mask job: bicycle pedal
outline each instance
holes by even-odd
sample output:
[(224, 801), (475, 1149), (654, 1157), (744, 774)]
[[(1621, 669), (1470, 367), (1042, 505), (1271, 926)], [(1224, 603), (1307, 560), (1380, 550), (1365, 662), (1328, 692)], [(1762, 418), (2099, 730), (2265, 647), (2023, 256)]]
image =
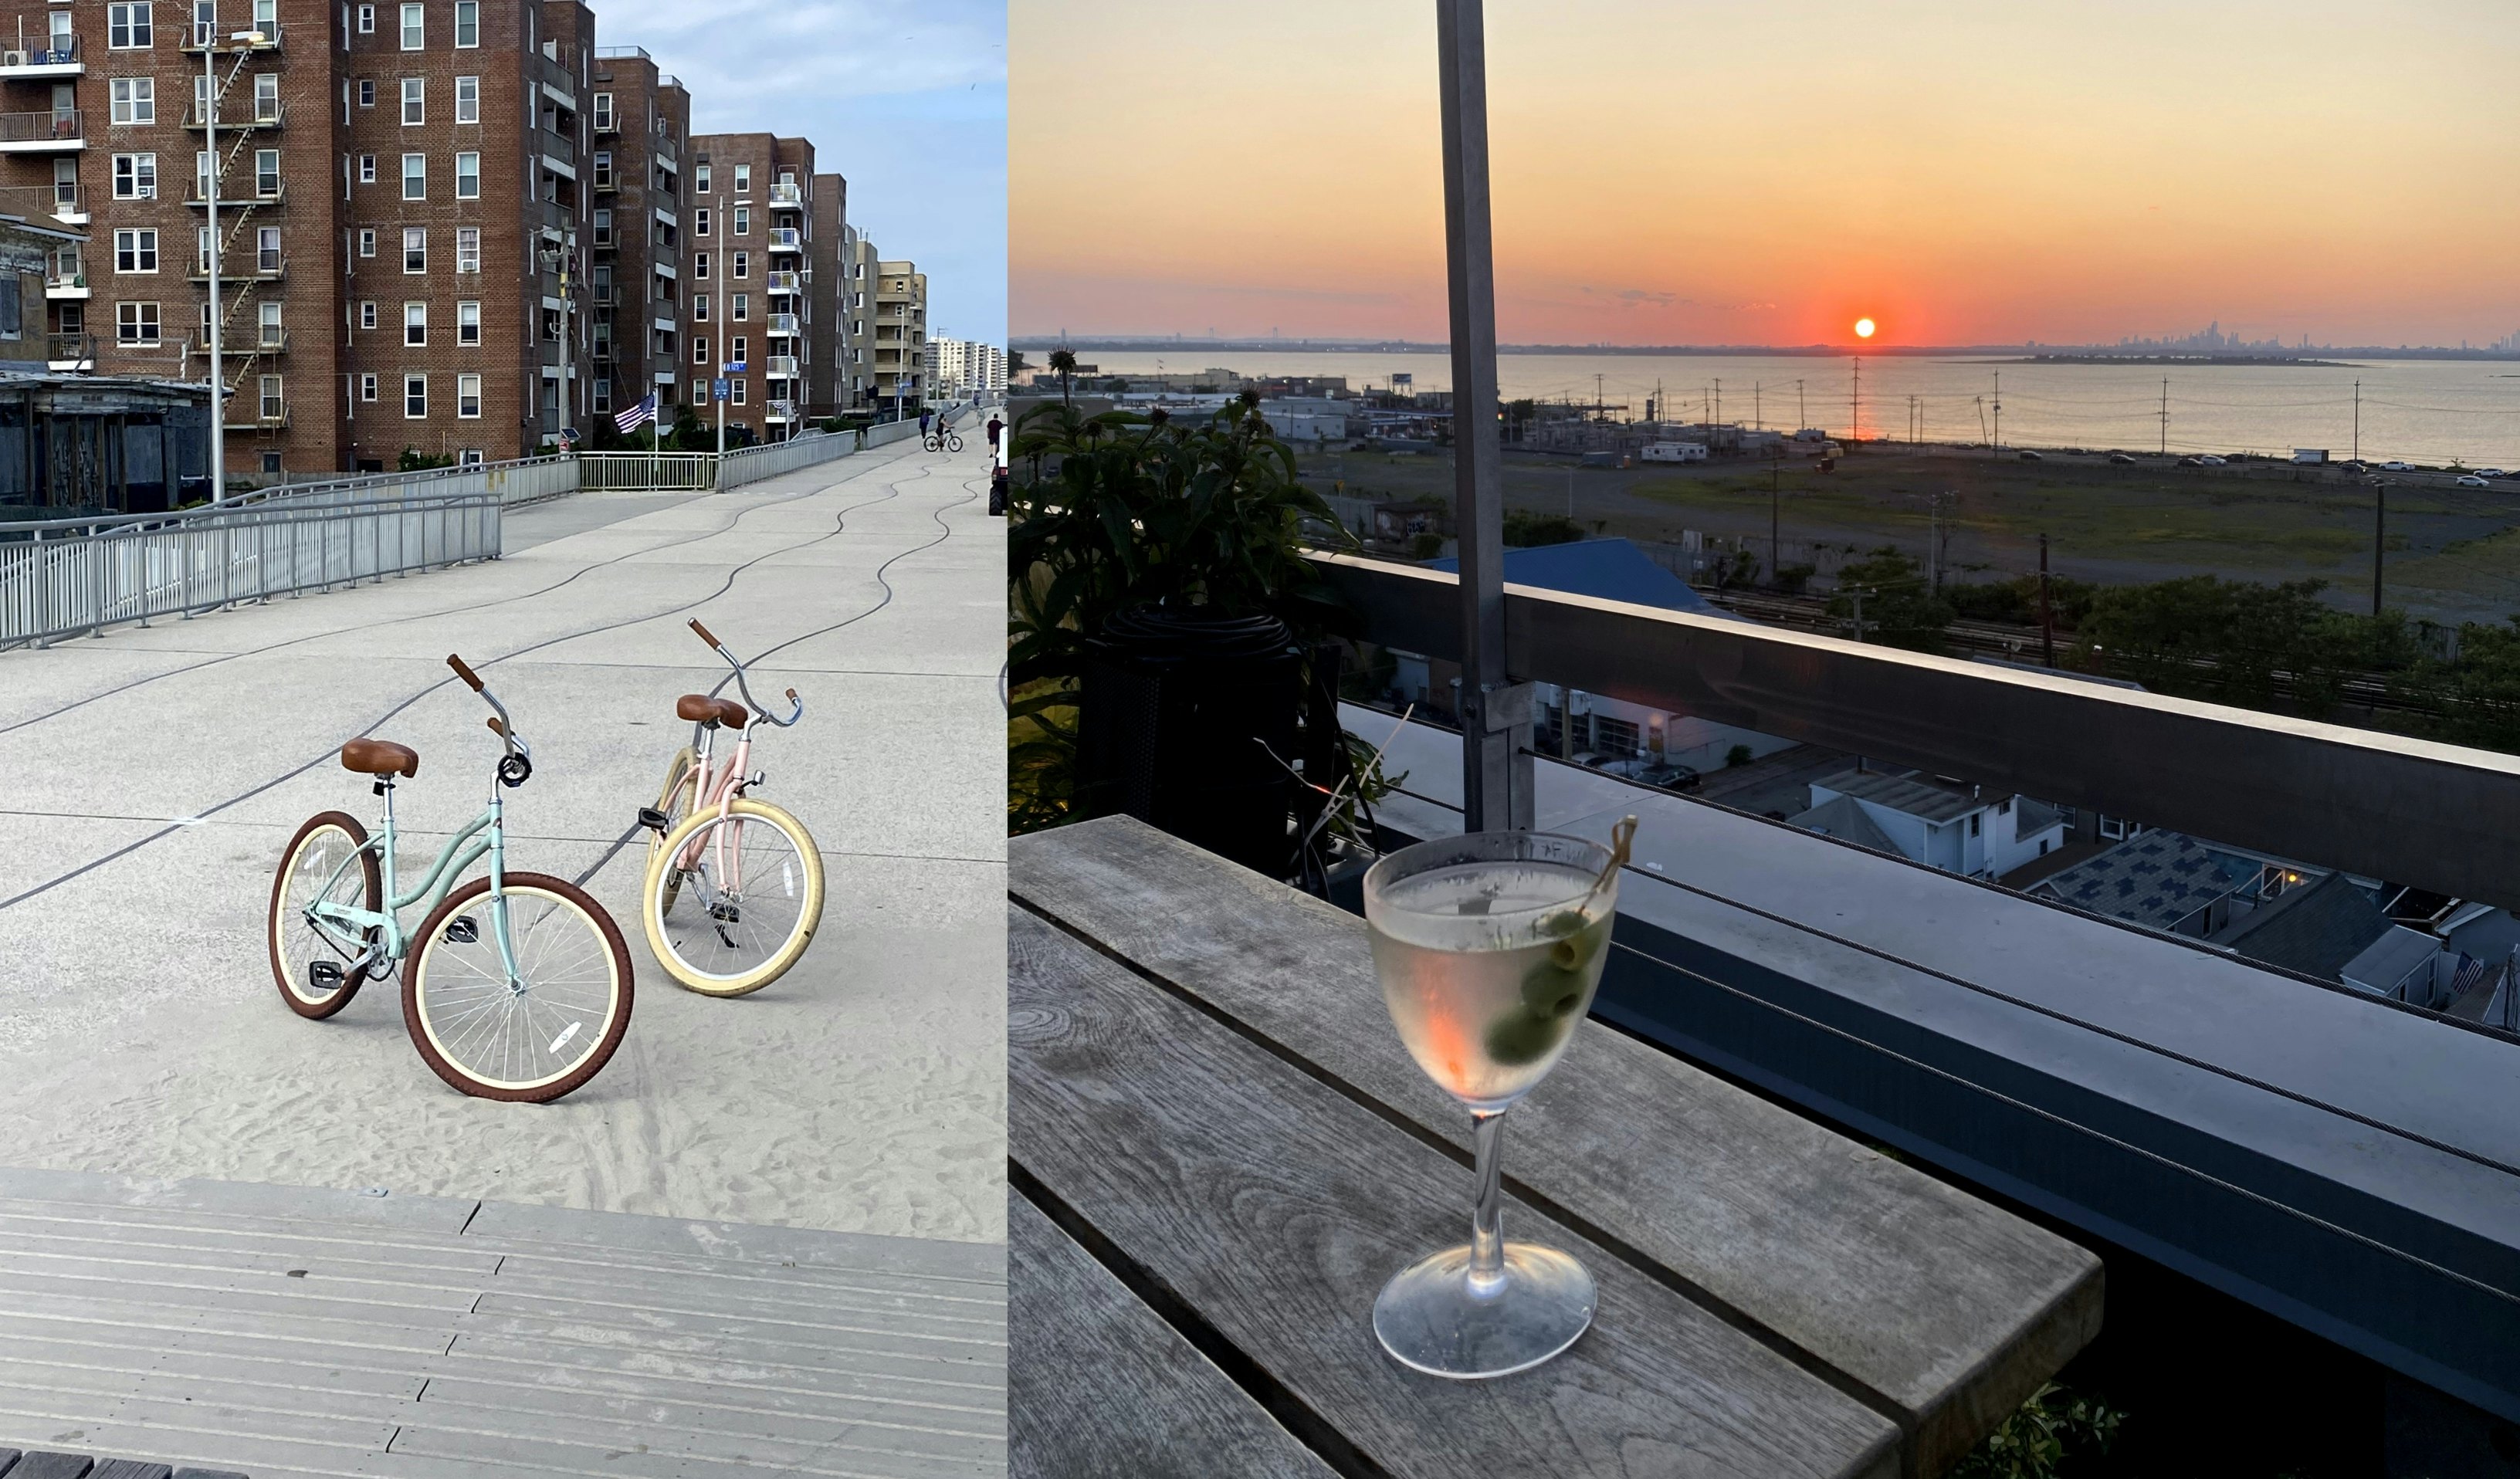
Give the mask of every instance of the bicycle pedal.
[(476, 944), (479, 937), (477, 922), (470, 916), (459, 916), (448, 921), (443, 933), (443, 939), (450, 944)]
[(669, 830), (670, 819), (662, 810), (652, 807), (643, 807), (638, 809), (636, 816), (637, 825), (661, 834)]
[(311, 987), (322, 990), (339, 989), (345, 979), (343, 970), (338, 963), (331, 961), (315, 961), (309, 963), (307, 976)]

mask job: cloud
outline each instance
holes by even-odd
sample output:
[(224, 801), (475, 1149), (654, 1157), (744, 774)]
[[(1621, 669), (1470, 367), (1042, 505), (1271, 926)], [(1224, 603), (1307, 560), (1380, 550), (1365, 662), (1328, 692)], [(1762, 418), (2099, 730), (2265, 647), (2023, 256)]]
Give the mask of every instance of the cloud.
[(1582, 294), (1606, 296), (1625, 307), (1647, 306), (1661, 308), (1693, 303), (1693, 299), (1684, 297), (1669, 291), (1632, 288), (1613, 290), (1587, 286), (1580, 289)]

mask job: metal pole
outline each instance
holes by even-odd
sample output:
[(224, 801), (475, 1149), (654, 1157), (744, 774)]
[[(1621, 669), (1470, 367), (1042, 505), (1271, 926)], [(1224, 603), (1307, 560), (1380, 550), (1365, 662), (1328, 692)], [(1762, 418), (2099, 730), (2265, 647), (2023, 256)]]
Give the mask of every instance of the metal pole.
[(226, 392), (220, 336), (220, 243), (218, 217), (221, 172), (216, 134), (215, 30), (202, 38), (204, 55), (207, 249), (206, 267), (208, 310), (207, 346), (211, 388), (209, 426), (209, 469), (212, 503), (224, 503), (224, 425)]
[(1495, 421), (1498, 387), (1482, 0), (1438, 0), (1437, 10), (1447, 242), (1450, 337), (1454, 393), (1456, 507), (1462, 621), (1464, 829), (1471, 831), (1532, 827), (1531, 761), (1515, 740), (1528, 720), (1528, 688), (1508, 694), (1503, 582), (1501, 446)]
[(2052, 615), (2049, 595), (2048, 556), (2048, 536), (2044, 533), (2040, 536), (2040, 613), (2042, 636), (2043, 664), (2052, 670), (2054, 663)]
[(2385, 545), (2385, 481), (2374, 481), (2375, 523), (2372, 585), (2372, 614), (2376, 617), (2383, 613), (2383, 568)]

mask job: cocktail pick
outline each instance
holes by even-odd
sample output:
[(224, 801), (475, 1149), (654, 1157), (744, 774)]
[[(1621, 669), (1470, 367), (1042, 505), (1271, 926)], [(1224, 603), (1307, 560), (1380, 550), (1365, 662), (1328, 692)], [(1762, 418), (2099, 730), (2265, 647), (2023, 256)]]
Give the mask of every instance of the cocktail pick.
[(1638, 818), (1632, 813), (1613, 826), (1611, 836), (1611, 856), (1586, 895), (1584, 902), (1589, 904), (1590, 900), (1607, 886), (1618, 871), (1630, 861), (1633, 841), (1638, 826)]

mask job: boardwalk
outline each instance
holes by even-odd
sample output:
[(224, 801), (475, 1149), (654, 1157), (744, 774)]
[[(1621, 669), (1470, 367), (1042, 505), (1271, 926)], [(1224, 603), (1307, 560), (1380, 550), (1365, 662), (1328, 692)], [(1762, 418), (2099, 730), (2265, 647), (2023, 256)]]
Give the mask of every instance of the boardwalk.
[[(1000, 653), (1004, 525), (985, 515), (985, 454), (926, 455), (912, 444), (870, 452), (735, 492), (602, 506), (597, 493), (516, 514), (506, 560), (0, 656), (0, 1073), (12, 1103), (0, 1166), (283, 1187), (578, 1210), (976, 1245), (994, 1268), (1005, 1233)], [(640, 988), (629, 1039), (600, 1079), (553, 1106), (508, 1106), (457, 1097), (428, 1073), (408, 1044), (395, 991), (376, 984), (330, 1022), (292, 1017), (270, 984), (260, 919), (278, 847), (304, 816), (331, 807), (371, 818), (376, 802), (333, 758), (342, 740), (366, 731), (416, 746), (422, 770), (398, 794), (409, 853), (425, 858), (481, 804), (496, 752), (476, 700), (442, 666), (460, 650), (498, 688), (538, 753), (535, 778), (510, 799), (511, 865), (577, 876), (628, 926)], [(725, 672), (682, 623), (697, 614), (750, 660), (765, 695), (794, 685), (810, 707), (796, 731), (769, 733), (754, 753), (767, 792), (806, 820), (824, 850), (831, 890), (822, 932), (796, 970), (756, 997), (717, 1002), (680, 991), (653, 966), (634, 923), (641, 848), (611, 852), (684, 735), (671, 703)], [(462, 1277), (424, 1302), (435, 1318), (482, 1293), (480, 1270), (459, 1258)], [(0, 1448), (52, 1442), (0, 1420)], [(0, 1393), (15, 1393), (24, 1368), (0, 1368)]]

